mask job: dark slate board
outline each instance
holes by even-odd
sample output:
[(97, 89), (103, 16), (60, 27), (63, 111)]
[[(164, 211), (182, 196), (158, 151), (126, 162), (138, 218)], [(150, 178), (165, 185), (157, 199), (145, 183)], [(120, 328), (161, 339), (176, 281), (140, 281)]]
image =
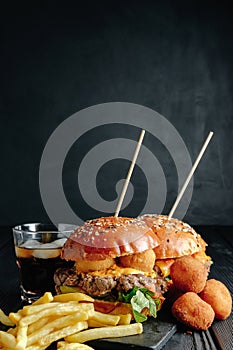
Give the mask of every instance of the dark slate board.
[(165, 344), (172, 336), (176, 332), (177, 328), (176, 324), (172, 320), (171, 316), (166, 313), (162, 315), (162, 310), (161, 313), (161, 317), (159, 314), (158, 319), (150, 319), (143, 324), (143, 333), (139, 335), (125, 337), (119, 338), (112, 338), (89, 342), (89, 345), (93, 346), (96, 350), (100, 349), (103, 350), (111, 348), (112, 350), (117, 349), (122, 345), (124, 346), (124, 350), (130, 349), (135, 348), (133, 349), (144, 350), (148, 349), (160, 350)]

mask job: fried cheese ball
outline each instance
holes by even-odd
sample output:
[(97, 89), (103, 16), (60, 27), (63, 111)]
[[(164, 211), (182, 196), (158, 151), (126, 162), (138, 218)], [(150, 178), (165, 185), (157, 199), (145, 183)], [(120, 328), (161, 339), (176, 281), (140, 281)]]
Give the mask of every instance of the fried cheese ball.
[(123, 267), (127, 267), (136, 269), (147, 272), (152, 271), (155, 263), (155, 254), (153, 250), (152, 249), (148, 249), (148, 250), (142, 252), (129, 255), (123, 256), (120, 257), (120, 263)]
[(217, 280), (213, 279), (209, 279), (206, 283), (205, 287), (199, 295), (204, 301), (211, 305), (215, 313), (215, 317), (222, 320), (226, 319), (230, 314), (232, 309), (232, 300), (231, 295), (229, 291), (225, 285), (221, 282)]
[(187, 325), (192, 328), (199, 330), (207, 330), (211, 325), (214, 319), (215, 315), (214, 311), (211, 306), (199, 297), (196, 293), (192, 292), (187, 292), (177, 299), (172, 306), (172, 313), (175, 318), (179, 321)]
[(185, 292), (193, 292), (198, 293), (202, 291), (205, 285), (208, 275), (207, 269), (205, 267), (201, 262), (191, 256), (185, 256), (176, 260), (172, 265), (170, 271), (170, 275), (175, 286), (179, 289)]

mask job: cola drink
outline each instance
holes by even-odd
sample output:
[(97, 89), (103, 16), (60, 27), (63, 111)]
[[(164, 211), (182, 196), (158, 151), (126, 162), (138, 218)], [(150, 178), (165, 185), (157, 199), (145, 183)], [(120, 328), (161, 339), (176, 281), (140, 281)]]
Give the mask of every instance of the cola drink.
[(62, 247), (72, 230), (63, 232), (59, 232), (56, 227), (42, 224), (26, 224), (28, 225), (18, 226), (13, 229), (13, 234), (15, 247), (16, 261), (19, 271), (19, 280), (21, 292), (21, 298), (24, 303), (31, 303), (36, 300), (48, 291), (55, 294), (54, 274), (56, 270), (61, 267), (71, 267), (73, 263), (63, 260), (60, 256)]
[(19, 269), (20, 279), (21, 282), (20, 287), (24, 296), (32, 298), (34, 300), (41, 296), (48, 291), (55, 293), (53, 277), (56, 270), (61, 267), (70, 267), (70, 262), (65, 261), (60, 258), (61, 249), (56, 248), (54, 249), (42, 249), (38, 250), (23, 248), (16, 247), (16, 261)]

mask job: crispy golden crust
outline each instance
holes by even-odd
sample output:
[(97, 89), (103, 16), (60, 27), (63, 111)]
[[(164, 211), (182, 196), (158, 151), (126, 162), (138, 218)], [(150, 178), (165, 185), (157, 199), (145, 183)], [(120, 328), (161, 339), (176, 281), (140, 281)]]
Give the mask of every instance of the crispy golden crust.
[(207, 330), (211, 325), (214, 319), (215, 314), (211, 306), (200, 298), (196, 293), (191, 292), (187, 292), (177, 299), (174, 303), (172, 307), (172, 313), (175, 318), (179, 321), (187, 325), (192, 328), (199, 330)]
[(199, 295), (204, 301), (211, 305), (215, 313), (215, 317), (222, 320), (226, 319), (230, 315), (232, 308), (232, 299), (229, 291), (225, 285), (221, 282), (217, 280), (213, 279), (209, 279), (206, 283), (205, 287)]
[(186, 255), (191, 255), (197, 252), (201, 251), (205, 251), (207, 244), (195, 230), (189, 225), (179, 220), (174, 218), (168, 219), (168, 216), (164, 215), (146, 214), (140, 217), (140, 218), (148, 224), (153, 230), (155, 234), (161, 242), (158, 246), (154, 248), (155, 253), (157, 259), (162, 259), (175, 258), (180, 257)]
[(136, 253), (131, 255), (125, 256), (120, 257), (120, 265), (124, 267), (128, 267), (148, 272), (153, 271), (153, 269), (155, 262), (155, 255), (154, 250), (150, 249), (140, 253)]
[(119, 217), (105, 217), (87, 221), (74, 231), (66, 242), (62, 250), (62, 258), (69, 260), (79, 260), (83, 259), (92, 260), (103, 260), (107, 257), (113, 258), (145, 251), (146, 250), (155, 248), (159, 244), (159, 240), (145, 222), (139, 219), (135, 219)]
[(113, 258), (107, 257), (103, 260), (76, 260), (75, 264), (77, 273), (82, 272), (87, 272), (94, 271), (103, 270), (107, 269), (111, 267), (115, 264), (115, 260)]
[(202, 291), (205, 285), (208, 275), (207, 269), (205, 267), (201, 262), (194, 258), (190, 256), (183, 256), (185, 257), (178, 258), (172, 265), (170, 269), (170, 275), (175, 286), (182, 291), (187, 292), (193, 292), (198, 293)]

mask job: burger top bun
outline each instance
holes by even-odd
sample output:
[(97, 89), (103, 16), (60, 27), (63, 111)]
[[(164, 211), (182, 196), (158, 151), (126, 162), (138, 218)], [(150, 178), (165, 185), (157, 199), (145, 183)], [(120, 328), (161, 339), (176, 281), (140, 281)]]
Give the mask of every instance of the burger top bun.
[(63, 247), (61, 255), (63, 259), (76, 261), (84, 259), (89, 260), (103, 260), (107, 258), (114, 258), (127, 255), (143, 252), (149, 249), (153, 249), (159, 245), (160, 241), (151, 228), (147, 224), (147, 223), (139, 218), (115, 217), (112, 216), (108, 217), (103, 217), (86, 221), (83, 225), (78, 227), (70, 236)]
[(161, 242), (158, 246), (153, 249), (156, 255), (156, 259), (163, 259), (176, 258), (187, 255), (191, 255), (201, 251), (205, 251), (207, 244), (195, 230), (189, 225), (177, 219), (173, 218), (169, 219), (168, 216), (163, 215), (149, 214), (144, 215), (139, 218), (144, 221), (147, 225), (151, 227), (158, 238)]

